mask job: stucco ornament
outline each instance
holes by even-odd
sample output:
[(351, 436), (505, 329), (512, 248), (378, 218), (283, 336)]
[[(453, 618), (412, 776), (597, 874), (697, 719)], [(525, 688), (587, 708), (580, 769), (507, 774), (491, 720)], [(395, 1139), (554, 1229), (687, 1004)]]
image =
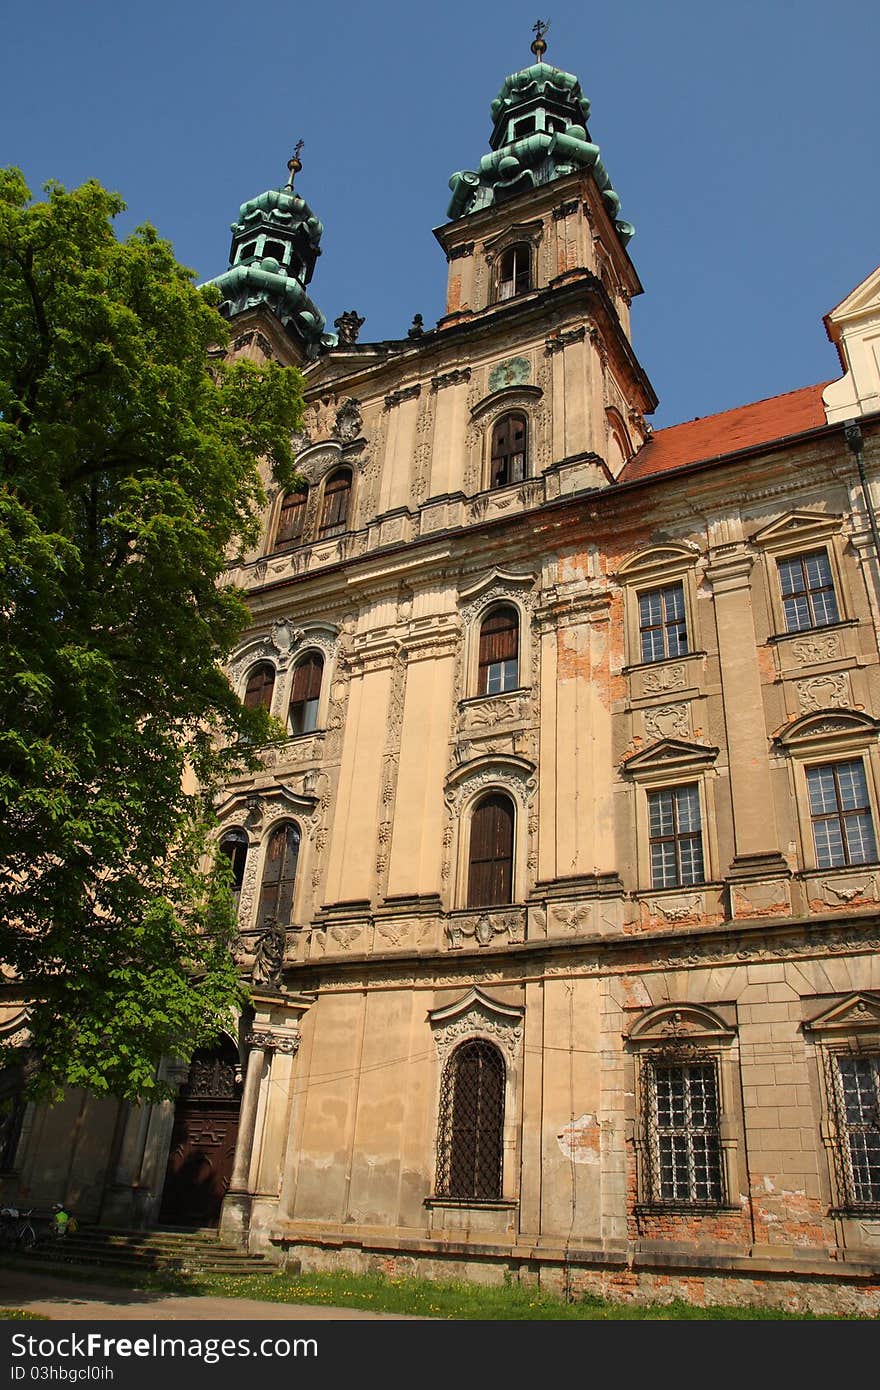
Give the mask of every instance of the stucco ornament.
[(520, 910), (510, 912), (486, 911), (482, 913), (460, 918), (453, 918), (447, 925), (446, 930), (453, 948), (461, 948), (465, 939), (474, 939), (479, 946), (484, 947), (494, 943), (496, 937), (505, 936), (512, 942), (520, 942), (524, 940), (525, 930), (525, 914)]
[(442, 1008), (433, 1010), (428, 1015), (439, 1059), (443, 1062), (454, 1047), (461, 1041), (477, 1038), (485, 1038), (497, 1044), (505, 1055), (508, 1063), (512, 1063), (520, 1049), (522, 1041), (524, 1009), (504, 1004), (487, 995), (474, 985), (461, 1000)]
[(527, 358), (520, 356), (515, 356), (496, 365), (490, 372), (488, 378), (488, 387), (490, 392), (519, 385), (528, 381), (531, 375), (531, 367)]

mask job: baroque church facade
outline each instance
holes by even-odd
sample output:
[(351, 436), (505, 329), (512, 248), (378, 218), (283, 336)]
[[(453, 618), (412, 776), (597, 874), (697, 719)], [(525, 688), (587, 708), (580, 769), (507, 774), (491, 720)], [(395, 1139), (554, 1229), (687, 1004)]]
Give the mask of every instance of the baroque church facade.
[(357, 313), (342, 314), (331, 336), (308, 292), (322, 227), (290, 181), (242, 205), (220, 290), (234, 354), (301, 367), (308, 406), (297, 448), (302, 490), (269, 498), (260, 545), (229, 571), (248, 596), (252, 625), (228, 666), (236, 690), (284, 720), (289, 736), (263, 751), (262, 770), (231, 781), (216, 809), (238, 892), (240, 966), (252, 981), (253, 1013), (217, 1053), (167, 1067), (180, 1099), (146, 1108), (84, 1098), (25, 1115), (4, 1153), (3, 1197), (64, 1198), (104, 1226), (218, 1223), (221, 1236), (295, 1266), (531, 1280), (562, 1289), (864, 1311), (880, 1306), (880, 749), (880, 581), (871, 481), (880, 466), (880, 270), (825, 318), (844, 373), (834, 380), (657, 432), (647, 422), (657, 398), (630, 341), (630, 303), (643, 290), (627, 248), (632, 234), (588, 126), (589, 104), (576, 77), (546, 63), (540, 37), (530, 66), (506, 79), (491, 109), (490, 154), (452, 179), (448, 219), (435, 233), (449, 268), (445, 316), (394, 341), (360, 343)]

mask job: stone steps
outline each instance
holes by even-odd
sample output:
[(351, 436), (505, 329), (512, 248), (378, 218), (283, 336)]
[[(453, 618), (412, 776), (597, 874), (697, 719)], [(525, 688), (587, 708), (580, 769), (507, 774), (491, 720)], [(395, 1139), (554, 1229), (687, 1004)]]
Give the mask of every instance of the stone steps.
[(274, 1271), (275, 1265), (263, 1255), (251, 1255), (221, 1243), (213, 1230), (188, 1231), (172, 1229), (144, 1231), (88, 1227), (60, 1240), (46, 1240), (27, 1253), (19, 1252), (12, 1256), (16, 1263), (70, 1270), (76, 1267), (91, 1271), (98, 1267), (109, 1272), (159, 1272), (173, 1274), (222, 1274), (244, 1276)]

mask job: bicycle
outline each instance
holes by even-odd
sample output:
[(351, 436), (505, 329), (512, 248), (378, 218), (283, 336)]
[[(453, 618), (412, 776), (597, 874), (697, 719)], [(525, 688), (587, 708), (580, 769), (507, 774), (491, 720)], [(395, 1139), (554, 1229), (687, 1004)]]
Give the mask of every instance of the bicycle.
[(32, 1221), (33, 1209), (22, 1211), (12, 1207), (0, 1208), (0, 1246), (7, 1249), (18, 1249), (26, 1252), (32, 1250), (38, 1239), (36, 1231)]

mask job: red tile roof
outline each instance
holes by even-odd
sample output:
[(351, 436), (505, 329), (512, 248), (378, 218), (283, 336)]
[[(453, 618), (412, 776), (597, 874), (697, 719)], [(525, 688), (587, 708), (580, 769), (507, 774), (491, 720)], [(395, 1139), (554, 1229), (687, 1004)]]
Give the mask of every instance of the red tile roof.
[(822, 392), (829, 383), (824, 382), (723, 412), (657, 430), (622, 470), (617, 482), (630, 482), (770, 443), (779, 439), (826, 425), (826, 418), (822, 402)]

